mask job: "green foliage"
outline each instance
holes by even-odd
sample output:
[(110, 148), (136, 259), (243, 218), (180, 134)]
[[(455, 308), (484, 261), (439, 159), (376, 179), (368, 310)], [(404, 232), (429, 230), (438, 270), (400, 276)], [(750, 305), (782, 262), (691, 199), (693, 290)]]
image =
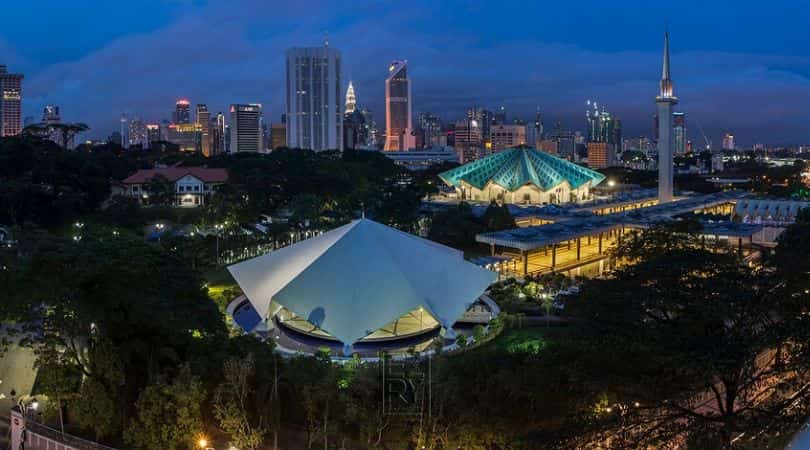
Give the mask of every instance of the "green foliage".
[[(659, 417), (653, 423), (641, 412), (624, 414), (622, 424), (606, 422), (599, 426), (626, 435), (628, 446), (660, 445), (678, 434), (712, 433), (722, 438), (725, 447), (739, 433), (771, 433), (788, 424), (805, 419), (806, 409), (789, 406), (794, 403), (772, 379), (788, 381), (799, 371), (807, 370), (807, 320), (794, 296), (783, 294), (779, 279), (766, 272), (753, 270), (740, 263), (735, 254), (715, 253), (702, 249), (693, 232), (674, 232), (670, 226), (654, 226), (626, 240), (616, 253), (635, 262), (615, 271), (610, 279), (593, 279), (584, 283), (580, 294), (567, 300), (566, 310), (579, 325), (577, 346), (571, 350), (578, 360), (578, 375), (594, 392), (611, 392), (618, 406), (639, 403)], [(723, 411), (724, 420), (719, 420), (713, 411)], [(712, 396), (712, 388), (724, 394)], [(800, 390), (796, 394), (804, 397), (808, 394)]]
[(517, 226), (514, 219), (509, 210), (507, 204), (498, 205), (496, 201), (492, 201), (482, 216), (481, 221), (488, 231), (495, 231), (516, 228)]
[(171, 206), (175, 201), (175, 188), (174, 183), (161, 174), (158, 174), (148, 179), (144, 186), (144, 189), (148, 195), (149, 204), (161, 206)]
[(145, 387), (139, 396), (136, 405), (137, 415), (125, 431), (124, 439), (133, 449), (152, 450), (175, 450), (179, 448), (193, 449), (196, 443), (196, 439), (204, 430), (202, 415), (202, 404), (206, 396), (205, 390), (198, 378), (192, 376), (188, 367), (183, 367), (172, 382), (167, 382), (161, 379)]
[(432, 221), (429, 234), (430, 239), (455, 248), (468, 248), (475, 244), (475, 235), (484, 232), (486, 229), (481, 223), (479, 219), (473, 214), (469, 204), (462, 202), (457, 206), (435, 214)]
[(255, 408), (266, 406), (252, 401), (255, 388), (255, 364), (254, 357), (252, 354), (245, 358), (228, 358), (223, 367), (223, 381), (215, 392), (213, 403), (214, 415), (219, 423), (220, 428), (229, 436), (231, 445), (241, 449), (256, 450), (262, 443), (266, 430), (258, 423), (252, 419), (255, 415)]

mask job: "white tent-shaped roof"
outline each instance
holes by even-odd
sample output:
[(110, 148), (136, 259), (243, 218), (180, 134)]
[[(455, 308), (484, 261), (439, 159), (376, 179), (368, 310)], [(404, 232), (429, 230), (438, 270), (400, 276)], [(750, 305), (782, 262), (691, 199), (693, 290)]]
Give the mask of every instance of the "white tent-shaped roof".
[(346, 344), (350, 344), (420, 306), (424, 308), (446, 328), (450, 328), (453, 324), (496, 278), (496, 274), (464, 260), (461, 252), (366, 219), (360, 219), (321, 235), (252, 259), (230, 266), (229, 270), (256, 310), (264, 317), (271, 317), (277, 313), (280, 305), (312, 323)]

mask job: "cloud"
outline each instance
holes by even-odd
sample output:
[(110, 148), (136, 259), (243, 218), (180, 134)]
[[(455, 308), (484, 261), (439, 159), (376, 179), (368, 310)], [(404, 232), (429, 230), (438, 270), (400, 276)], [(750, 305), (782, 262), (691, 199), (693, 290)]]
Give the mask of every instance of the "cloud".
[[(153, 32), (124, 36), (76, 60), (41, 67), (25, 78), (26, 113), (37, 116), (45, 103), (59, 104), (66, 120), (84, 121), (92, 125), (94, 137), (101, 137), (116, 129), (121, 112), (155, 122), (168, 117), (177, 97), (208, 104), (212, 111), (225, 111), (229, 103), (261, 102), (270, 121), (276, 121), (284, 108), (284, 50), (291, 46), (319, 45), (327, 31), (331, 45), (343, 51), (343, 86), (353, 79), (360, 104), (372, 108), (380, 125), (384, 125), (383, 103), (385, 70), (391, 59), (408, 59), (413, 83), (414, 111), (433, 111), (448, 119), (460, 118), (469, 106), (505, 106), (510, 115), (530, 119), (539, 105), (550, 123), (560, 119), (568, 128), (582, 128), (586, 99), (594, 99), (622, 117), (626, 135), (651, 134), (651, 119), (660, 71), (660, 52), (611, 52), (531, 39), (499, 40), (497, 35), (483, 36), (479, 30), (445, 25), (446, 16), (427, 7), (397, 9), (375, 2), (329, 3), (262, 2), (244, 1), (236, 9), (231, 2), (219, 2), (192, 9), (174, 22)], [(743, 142), (800, 143), (809, 141), (806, 108), (810, 98), (810, 59), (803, 57), (692, 51), (673, 54), (673, 75), (693, 140), (698, 140), (697, 121), (716, 142), (723, 131), (734, 131)], [(0, 39), (0, 53), (7, 53)]]

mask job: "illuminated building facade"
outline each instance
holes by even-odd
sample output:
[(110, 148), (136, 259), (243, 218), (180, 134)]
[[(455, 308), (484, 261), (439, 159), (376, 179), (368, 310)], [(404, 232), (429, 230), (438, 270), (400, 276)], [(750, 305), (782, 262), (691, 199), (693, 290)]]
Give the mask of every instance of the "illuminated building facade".
[(202, 130), (198, 124), (194, 123), (172, 123), (167, 126), (167, 141), (176, 144), (181, 152), (196, 152), (200, 151), (200, 147)]
[(459, 162), (464, 163), (474, 161), (486, 155), (486, 148), (484, 147), (482, 127), (478, 120), (470, 118), (466, 119), (455, 123), (454, 138), (454, 146), (459, 156)]
[(0, 137), (12, 136), (20, 134), (22, 130), (22, 85), (23, 75), (17, 74), (9, 73), (5, 65), (0, 65), (0, 106)]
[(722, 145), (722, 149), (725, 150), (735, 150), (735, 136), (729, 133), (726, 133), (723, 138)]
[(673, 128), (674, 150), (675, 154), (682, 155), (687, 152), (687, 131), (685, 119), (685, 114), (681, 112), (673, 112)]
[(196, 107), (195, 122), (200, 128), (200, 149), (203, 155), (207, 157), (212, 156), (212, 144), (211, 121), (211, 116), (206, 104), (197, 104)]
[(385, 151), (406, 151), (415, 147), (411, 109), (412, 105), (410, 79), (408, 78), (407, 61), (401, 60), (396, 60), (389, 65), (389, 74), (385, 82), (386, 131)]
[(348, 114), (355, 112), (356, 106), (356, 97), (354, 88), (351, 80), (350, 79), (346, 94), (345, 103), (345, 113)]
[(513, 124), (509, 125), (496, 125), (491, 127), (490, 132), (491, 151), (495, 152), (509, 148), (527, 144), (526, 135), (526, 131), (527, 127), (524, 125)]
[(218, 112), (215, 119), (212, 120), (211, 132), (212, 136), (212, 154), (217, 155), (226, 153), (226, 123), (225, 116), (222, 112)]
[(262, 152), (263, 147), (262, 124), (262, 106), (259, 104), (232, 104), (230, 107), (231, 118), (230, 123), (230, 153), (245, 152)]
[(275, 123), (271, 125), (271, 150), (273, 150), (284, 147), (287, 147), (286, 128), (286, 123)]
[(616, 155), (615, 154), (615, 148), (613, 144), (606, 142), (588, 142), (587, 146), (588, 162), (588, 167), (595, 169), (600, 169), (609, 167), (615, 164)]
[(460, 199), (487, 202), (494, 200), (506, 203), (525, 204), (556, 204), (578, 202), (590, 199), (590, 189), (604, 180), (604, 176), (597, 172), (533, 148), (523, 147), (504, 150), (439, 174), (440, 178), (450, 186), (454, 187)]
[(290, 148), (299, 148), (317, 151), (342, 149), (343, 139), (343, 105), (341, 91), (341, 54), (339, 50), (329, 47), (326, 42), (323, 47), (292, 48), (286, 51), (286, 108), (287, 143)]
[(190, 102), (186, 99), (181, 99), (176, 102), (175, 110), (173, 113), (172, 119), (173, 123), (178, 124), (187, 124), (191, 122), (190, 109)]

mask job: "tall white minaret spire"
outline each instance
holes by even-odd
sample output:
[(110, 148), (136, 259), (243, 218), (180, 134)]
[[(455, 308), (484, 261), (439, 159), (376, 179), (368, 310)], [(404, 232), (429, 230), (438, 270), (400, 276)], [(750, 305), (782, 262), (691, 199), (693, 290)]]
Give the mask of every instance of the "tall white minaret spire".
[(659, 94), (656, 98), (658, 117), (659, 140), (657, 144), (658, 154), (658, 169), (659, 175), (658, 186), (659, 196), (658, 194), (659, 204), (673, 201), (673, 107), (678, 101), (673, 92), (673, 85), (670, 75), (670, 63), (669, 40), (668, 32), (665, 31), (664, 42), (662, 75)]

